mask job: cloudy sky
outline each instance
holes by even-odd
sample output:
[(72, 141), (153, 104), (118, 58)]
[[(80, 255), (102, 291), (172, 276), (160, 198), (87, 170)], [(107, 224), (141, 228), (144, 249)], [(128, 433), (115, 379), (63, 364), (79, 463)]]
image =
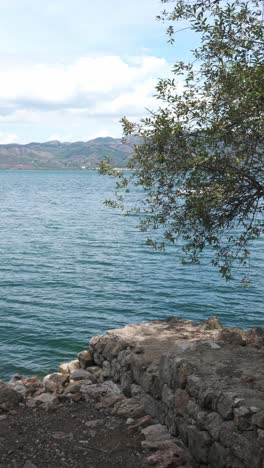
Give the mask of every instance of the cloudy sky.
[(194, 38), (188, 30), (177, 35), (176, 44), (172, 46), (167, 43), (166, 25), (156, 21), (154, 17), (160, 13), (162, 6), (159, 0), (135, 0), (127, 2), (122, 0), (0, 0), (0, 143), (43, 141), (58, 139), (62, 141), (88, 140), (98, 136), (121, 136), (122, 132), (119, 120), (124, 115), (135, 120), (146, 115), (146, 108), (155, 110), (154, 88), (158, 78), (169, 76), (174, 61), (188, 57), (188, 50), (194, 46)]

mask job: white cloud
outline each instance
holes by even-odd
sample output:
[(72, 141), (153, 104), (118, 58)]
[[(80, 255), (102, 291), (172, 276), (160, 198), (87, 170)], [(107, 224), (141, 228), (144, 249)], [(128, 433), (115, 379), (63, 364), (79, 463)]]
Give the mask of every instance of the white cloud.
[(96, 115), (120, 112), (121, 116), (131, 106), (139, 112), (143, 112), (144, 108), (151, 103), (154, 85), (157, 77), (167, 75), (169, 71), (169, 65), (164, 59), (150, 56), (134, 57), (126, 61), (117, 56), (106, 56), (97, 58), (83, 57), (69, 65), (59, 65), (39, 64), (25, 67), (21, 66), (0, 70), (0, 114), (3, 119), (15, 114), (19, 120), (19, 112), (27, 118), (30, 114), (32, 118), (35, 111), (43, 112), (53, 110), (69, 110), (73, 113), (77, 111), (80, 115), (84, 109), (86, 113)]
[(14, 66), (6, 63), (0, 67), (0, 124), (5, 124), (6, 131), (11, 137), (17, 134), (19, 142), (42, 141), (53, 139), (59, 139), (63, 141), (86, 140), (96, 135), (121, 136), (122, 132), (120, 120), (124, 115), (131, 119), (138, 119), (146, 115), (146, 108), (153, 110), (157, 107), (158, 103), (153, 96), (158, 78), (170, 75), (171, 66), (165, 59), (149, 55), (133, 56), (124, 59), (116, 55), (108, 55), (97, 57), (82, 57), (69, 64), (23, 64), (19, 63)]
[(17, 142), (18, 137), (17, 136), (16, 134), (7, 134), (0, 132), (0, 144), (8, 144)]

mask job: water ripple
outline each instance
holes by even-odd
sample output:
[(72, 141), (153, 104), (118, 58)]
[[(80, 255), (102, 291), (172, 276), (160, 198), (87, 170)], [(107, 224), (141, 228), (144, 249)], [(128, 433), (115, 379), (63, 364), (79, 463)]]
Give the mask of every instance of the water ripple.
[(263, 286), (261, 272), (263, 256), (263, 240), (258, 240), (253, 247), (252, 260), (252, 284), (245, 290), (238, 280), (226, 284), (210, 266), (210, 258), (208, 253), (201, 266), (188, 265), (184, 267), (177, 264), (173, 249), (164, 253), (152, 252), (144, 244), (145, 235), (137, 231), (138, 216), (123, 217), (105, 207), (102, 202), (111, 196), (114, 182), (93, 172), (23, 171), (0, 171), (0, 349), (1, 355), (0, 378), (6, 378), (16, 372), (24, 374), (46, 373), (54, 369), (62, 361), (74, 358), (77, 352), (87, 346), (89, 337), (126, 324), (143, 320), (163, 318), (174, 315), (200, 320), (212, 315), (219, 315), (225, 324), (249, 327), (253, 325), (264, 326), (263, 302)]

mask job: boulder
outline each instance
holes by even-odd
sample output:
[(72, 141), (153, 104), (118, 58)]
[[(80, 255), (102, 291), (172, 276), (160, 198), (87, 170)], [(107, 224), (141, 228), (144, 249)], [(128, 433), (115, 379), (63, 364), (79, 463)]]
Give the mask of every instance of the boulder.
[(144, 416), (145, 415), (145, 411), (143, 405), (137, 400), (133, 398), (129, 398), (131, 399), (125, 399), (120, 401), (115, 404), (112, 413), (118, 416), (128, 418), (128, 417), (135, 418), (139, 418)]
[(79, 382), (74, 382), (67, 385), (67, 386), (64, 391), (64, 394), (70, 394), (68, 393), (74, 394), (80, 392), (81, 387), (81, 383)]
[(43, 382), (45, 389), (49, 392), (63, 393), (65, 385), (67, 384), (69, 380), (69, 376), (66, 374), (58, 373), (54, 373), (52, 374), (46, 375), (43, 380)]
[(94, 366), (94, 360), (91, 352), (87, 350), (82, 350), (78, 355), (79, 364), (82, 369), (86, 369), (87, 367)]
[(145, 428), (141, 431), (144, 436), (146, 440), (141, 443), (143, 448), (158, 449), (162, 447), (164, 448), (168, 446), (168, 444), (164, 444), (164, 442), (170, 442), (172, 441), (172, 437), (165, 426), (160, 424), (155, 424)]
[(73, 371), (70, 375), (70, 379), (74, 381), (85, 380), (93, 380), (93, 378), (92, 374), (85, 370), (81, 368)]
[(221, 322), (219, 318), (215, 316), (216, 317), (212, 317), (208, 318), (204, 325), (205, 330), (219, 330), (223, 329), (222, 323)]
[(69, 374), (75, 371), (75, 370), (80, 368), (79, 360), (72, 360), (74, 361), (69, 361), (71, 362), (61, 364), (58, 369), (58, 372), (64, 374)]
[(24, 378), (20, 380), (20, 383), (24, 385), (26, 388), (27, 396), (31, 396), (35, 394), (34, 393), (44, 389), (44, 387), (42, 381), (36, 376), (31, 376), (33, 377)]
[(19, 393), (15, 390), (7, 385), (1, 385), (0, 388), (0, 409), (6, 411), (7, 411), (11, 410), (17, 407), (22, 400), (23, 399), (20, 393)]
[(91, 398), (96, 400), (100, 400), (103, 397), (107, 396), (120, 395), (121, 393), (120, 389), (119, 388), (116, 384), (111, 381), (107, 381), (107, 382), (96, 384), (86, 385), (82, 385), (81, 387), (81, 391), (83, 394), (86, 401), (90, 400)]
[(187, 451), (183, 450), (182, 448), (175, 444), (171, 444), (169, 448), (161, 450), (156, 451), (154, 454), (149, 456), (146, 460), (147, 464), (155, 467), (156, 468), (167, 468), (172, 467), (176, 468), (176, 467), (191, 466), (187, 464), (191, 458)]
[(48, 393), (42, 393), (42, 394), (32, 399), (37, 403), (35, 404), (44, 404), (46, 408), (47, 407), (50, 407), (58, 404), (59, 402), (59, 400), (56, 394)]

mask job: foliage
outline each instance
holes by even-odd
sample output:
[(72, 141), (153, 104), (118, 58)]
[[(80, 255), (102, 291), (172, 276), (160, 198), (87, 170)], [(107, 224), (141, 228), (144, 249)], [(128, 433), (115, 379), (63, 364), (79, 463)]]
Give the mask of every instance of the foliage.
[(183, 241), (183, 251), (192, 262), (198, 262), (202, 252), (208, 246), (213, 252), (212, 262), (226, 279), (230, 279), (232, 268), (237, 261), (248, 266), (250, 241), (260, 236), (262, 231), (261, 218), (263, 214), (263, 168), (263, 111), (264, 107), (263, 52), (263, 24), (262, 1), (231, 1), (211, 0), (191, 1), (179, 0), (161, 0), (170, 7), (158, 19), (169, 22), (168, 32), (170, 42), (174, 43), (176, 36), (175, 24), (184, 22), (189, 29), (196, 32), (200, 38), (200, 45), (193, 52), (193, 59), (191, 63), (178, 62), (174, 65), (171, 78), (159, 80), (156, 89), (156, 97), (161, 106), (138, 123), (131, 123), (126, 118), (122, 119), (125, 137), (132, 134), (141, 137), (141, 144), (137, 145), (129, 166), (132, 171), (130, 175), (117, 173), (105, 162), (101, 164), (101, 171), (118, 177), (116, 201), (107, 203), (116, 206), (123, 203), (123, 188), (127, 192), (130, 184), (140, 185), (144, 193), (140, 205), (134, 208), (144, 214), (140, 226), (142, 230), (157, 229), (163, 236), (161, 241), (149, 240), (149, 244), (162, 249), (167, 242)]

